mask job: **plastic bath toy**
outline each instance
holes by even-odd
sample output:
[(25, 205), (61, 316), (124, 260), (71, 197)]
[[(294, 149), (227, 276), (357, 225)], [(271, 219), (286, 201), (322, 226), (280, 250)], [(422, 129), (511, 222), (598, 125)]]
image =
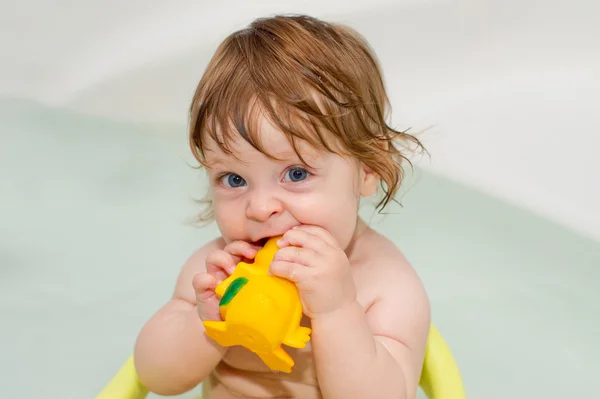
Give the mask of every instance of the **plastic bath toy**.
[(295, 362), (288, 353), (282, 348), (282, 344), (295, 348), (304, 348), (310, 339), (311, 328), (300, 326), (303, 310), (297, 288), (291, 281), (268, 274), (270, 264), (278, 248), (276, 242), (281, 237), (274, 237), (269, 239), (262, 249), (258, 250), (253, 263), (239, 262), (233, 274), (216, 286), (216, 293), (220, 300), (219, 309), (223, 321), (203, 321), (207, 335), (221, 345), (227, 347), (239, 345), (257, 354), (271, 370), (290, 373)]

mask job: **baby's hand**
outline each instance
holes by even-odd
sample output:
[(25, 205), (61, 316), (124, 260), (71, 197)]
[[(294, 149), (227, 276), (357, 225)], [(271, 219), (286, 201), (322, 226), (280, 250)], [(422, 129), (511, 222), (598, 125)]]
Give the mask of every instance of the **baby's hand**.
[(234, 241), (227, 245), (221, 250), (214, 251), (207, 256), (206, 261), (206, 272), (197, 274), (194, 278), (192, 283), (195, 291), (198, 311), (199, 315), (202, 320), (220, 320), (219, 306), (219, 299), (215, 293), (216, 286), (232, 274), (237, 264), (244, 259), (253, 259), (258, 249), (243, 241)]
[(321, 227), (303, 225), (295, 227), (284, 234), (278, 245), (280, 249), (276, 253), (270, 269), (270, 273), (293, 281), (298, 288), (304, 307), (304, 313), (311, 318), (334, 311), (352, 303), (356, 300), (356, 288), (347, 256), (334, 237)]

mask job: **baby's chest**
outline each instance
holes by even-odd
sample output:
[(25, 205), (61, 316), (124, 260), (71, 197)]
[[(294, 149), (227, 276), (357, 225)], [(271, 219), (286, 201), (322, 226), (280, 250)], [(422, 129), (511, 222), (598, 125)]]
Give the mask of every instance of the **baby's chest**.
[(211, 383), (206, 386), (205, 397), (212, 399), (231, 399), (243, 397), (282, 399), (280, 398), (322, 399), (312, 358), (312, 351), (310, 346), (302, 349), (285, 348), (296, 362), (291, 373), (275, 372), (266, 367), (262, 361), (253, 353), (241, 347), (231, 347), (223, 360), (216, 368), (211, 375)]
[[(237, 368), (255, 371), (271, 371), (264, 364), (258, 356), (250, 351), (240, 346), (230, 347), (224, 359), (226, 363)], [(312, 365), (313, 361), (312, 346), (309, 342), (305, 348), (299, 349), (282, 346), (285, 350), (294, 360), (295, 365), (293, 369), (297, 369), (299, 365)]]
[[(294, 366), (291, 373), (279, 373), (284, 378), (306, 380), (316, 380), (314, 368), (313, 353), (313, 348), (310, 340), (304, 348), (293, 348), (283, 345), (283, 349), (291, 356), (294, 361)], [(263, 373), (269, 374), (273, 373), (263, 362), (258, 356), (247, 349), (240, 346), (230, 347), (226, 355), (223, 360), (229, 366), (238, 370)], [(305, 315), (300, 324), (306, 327), (310, 327), (310, 321)]]

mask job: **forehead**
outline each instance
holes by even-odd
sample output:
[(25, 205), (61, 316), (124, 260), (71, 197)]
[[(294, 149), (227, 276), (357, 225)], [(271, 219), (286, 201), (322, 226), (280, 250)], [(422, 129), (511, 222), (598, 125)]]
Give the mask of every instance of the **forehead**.
[(304, 140), (300, 139), (291, 140), (290, 136), (278, 129), (267, 117), (261, 116), (257, 118), (255, 128), (251, 137), (243, 137), (241, 132), (234, 131), (226, 136), (218, 133), (215, 137), (208, 135), (203, 146), (206, 152), (206, 159), (209, 163), (234, 158), (240, 161), (257, 156), (265, 156), (283, 161), (298, 160), (300, 157), (306, 161), (311, 160), (315, 160), (323, 151), (315, 147)]

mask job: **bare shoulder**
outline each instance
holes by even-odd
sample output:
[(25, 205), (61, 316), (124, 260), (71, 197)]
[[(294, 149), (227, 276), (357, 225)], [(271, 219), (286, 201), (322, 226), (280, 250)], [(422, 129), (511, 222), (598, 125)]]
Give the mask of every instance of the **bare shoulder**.
[(370, 307), (374, 308), (378, 305), (394, 313), (399, 318), (401, 313), (410, 314), (416, 323), (429, 325), (429, 300), (423, 284), (417, 273), (400, 249), (389, 239), (372, 230), (367, 239), (363, 251), (362, 274), (368, 274), (366, 291), (371, 293), (372, 299)]
[(192, 281), (195, 275), (206, 271), (205, 258), (213, 251), (224, 248), (225, 243), (221, 236), (210, 241), (193, 253), (187, 260), (183, 266), (178, 277), (173, 297), (175, 299), (182, 299), (195, 304), (195, 294), (192, 285)]
[(401, 286), (405, 292), (419, 296), (423, 295), (427, 299), (423, 284), (415, 270), (403, 253), (391, 240), (369, 228), (358, 249), (359, 254), (357, 261), (359, 265), (357, 272), (367, 291), (374, 294), (373, 300), (377, 301), (384, 297), (396, 297), (402, 293), (398, 291)]

